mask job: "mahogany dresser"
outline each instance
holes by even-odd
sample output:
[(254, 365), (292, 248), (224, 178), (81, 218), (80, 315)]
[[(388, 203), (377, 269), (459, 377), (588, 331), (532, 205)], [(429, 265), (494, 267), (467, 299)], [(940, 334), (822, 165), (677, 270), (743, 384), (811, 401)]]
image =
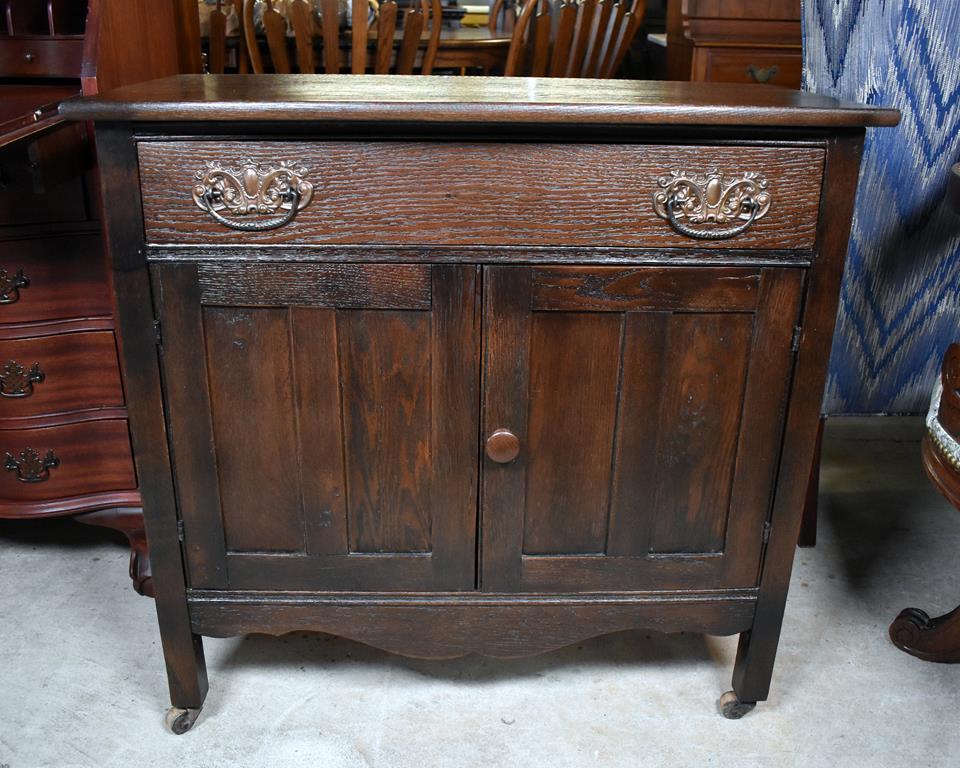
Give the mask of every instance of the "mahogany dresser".
[(67, 117), (95, 121), (136, 461), (141, 483), (176, 733), (192, 727), (208, 690), (200, 637), (319, 630), (419, 657), (519, 656), (630, 628), (741, 635), (732, 691), (721, 699), (722, 714), (738, 717), (767, 697), (810, 466), (866, 125), (894, 125), (898, 113), (762, 86), (613, 81), (349, 76), (181, 76), (62, 105)]

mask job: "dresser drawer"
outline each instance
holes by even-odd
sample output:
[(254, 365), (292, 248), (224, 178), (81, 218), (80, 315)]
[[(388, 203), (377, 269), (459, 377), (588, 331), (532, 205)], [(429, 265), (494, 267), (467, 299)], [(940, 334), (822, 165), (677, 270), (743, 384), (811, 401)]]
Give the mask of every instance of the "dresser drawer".
[(0, 241), (0, 324), (87, 317), (106, 317), (111, 315), (110, 285), (100, 235), (74, 235), (63, 238), (43, 238), (32, 240)]
[(799, 52), (760, 48), (754, 49), (734, 49), (722, 47), (705, 47), (696, 49), (693, 70), (693, 79), (717, 82), (748, 83), (761, 83), (799, 89), (801, 83), (802, 69), (802, 56)]
[(0, 502), (45, 500), (118, 490), (132, 490), (137, 487), (126, 419), (112, 419), (33, 429), (0, 430), (0, 459), (5, 462), (0, 476)]
[[(141, 142), (138, 146), (147, 242), (162, 244), (224, 244), (516, 246), (608, 246), (671, 248), (810, 249), (815, 239), (824, 153), (817, 147), (624, 145), (421, 142), (179, 142)], [(676, 192), (687, 205), (670, 222), (665, 199)], [(760, 203), (753, 220), (740, 201), (750, 194)], [(286, 183), (298, 190), (283, 201), (279, 195)], [(740, 216), (728, 217), (732, 205)]]
[(84, 40), (82, 36), (63, 39), (50, 39), (44, 35), (15, 37), (4, 39), (0, 45), (0, 77), (47, 77), (76, 78), (80, 72), (83, 55)]
[(36, 416), (88, 409), (123, 406), (124, 402), (114, 332), (103, 330), (0, 340), (0, 420)]

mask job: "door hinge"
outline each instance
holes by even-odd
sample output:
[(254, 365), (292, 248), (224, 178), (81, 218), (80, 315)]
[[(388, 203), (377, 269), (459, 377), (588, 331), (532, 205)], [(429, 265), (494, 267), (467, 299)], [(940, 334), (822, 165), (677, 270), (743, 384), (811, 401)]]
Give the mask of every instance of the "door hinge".
[(184, 524), (182, 519), (177, 519), (177, 536), (179, 541), (183, 542), (185, 538), (184, 529)]
[(770, 521), (764, 521), (762, 529), (762, 540), (763, 544), (767, 544), (769, 541), (772, 525)]
[(158, 347), (162, 347), (163, 340), (162, 337), (162, 328), (160, 319), (154, 319), (153, 323), (155, 342)]
[(800, 345), (802, 334), (802, 330), (803, 330), (801, 326), (795, 326), (793, 330), (793, 334), (791, 344), (791, 348), (793, 353), (798, 352)]

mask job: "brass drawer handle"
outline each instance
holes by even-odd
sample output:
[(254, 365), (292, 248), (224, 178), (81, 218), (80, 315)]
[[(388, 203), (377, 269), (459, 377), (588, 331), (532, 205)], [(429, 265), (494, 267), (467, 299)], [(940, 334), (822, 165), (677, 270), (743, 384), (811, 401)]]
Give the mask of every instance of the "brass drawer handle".
[(753, 172), (744, 173), (725, 183), (721, 172), (715, 169), (703, 175), (677, 171), (657, 179), (660, 189), (653, 195), (654, 209), (657, 215), (667, 220), (675, 231), (684, 236), (702, 240), (716, 240), (732, 238), (746, 231), (767, 213), (772, 202), (767, 180), (760, 174)]
[(251, 162), (239, 168), (225, 168), (218, 162), (212, 161), (196, 173), (197, 182), (192, 191), (193, 200), (200, 209), (208, 213), (219, 223), (234, 230), (252, 232), (272, 230), (286, 225), (311, 201), (314, 186), (301, 177), (306, 171), (284, 161), (276, 165), (264, 165)]
[(753, 80), (759, 83), (769, 83), (779, 74), (779, 68), (776, 64), (765, 68), (752, 65), (747, 68), (747, 72)]
[(486, 442), (486, 452), (488, 457), (494, 462), (504, 464), (509, 463), (516, 459), (520, 451), (520, 442), (518, 437), (508, 429), (496, 429), (488, 438)]
[(55, 454), (53, 450), (49, 450), (42, 458), (34, 449), (27, 447), (20, 452), (19, 457), (15, 457), (9, 453), (5, 454), (4, 469), (15, 472), (18, 480), (25, 483), (36, 483), (48, 480), (50, 476), (50, 469), (59, 466), (60, 460)]
[(30, 286), (30, 279), (24, 273), (23, 268), (18, 268), (15, 274), (11, 277), (5, 268), (0, 268), (0, 304), (11, 304), (17, 302), (21, 296), (19, 292), (21, 288), (26, 288)]
[(14, 360), (8, 360), (0, 371), (0, 396), (8, 398), (24, 398), (32, 395), (34, 384), (44, 382), (45, 374), (40, 368), (39, 363), (34, 363), (29, 370)]

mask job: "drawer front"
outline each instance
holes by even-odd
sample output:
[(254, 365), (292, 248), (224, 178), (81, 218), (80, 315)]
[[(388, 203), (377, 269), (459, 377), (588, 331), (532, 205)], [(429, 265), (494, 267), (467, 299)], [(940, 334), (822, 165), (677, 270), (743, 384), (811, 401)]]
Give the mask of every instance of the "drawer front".
[(123, 406), (124, 402), (115, 338), (112, 331), (105, 330), (16, 339), (0, 340), (0, 419), (36, 416), (88, 409)]
[(0, 241), (0, 323), (18, 323), (47, 320), (93, 317), (107, 317), (111, 315), (110, 287), (99, 235), (81, 236), (74, 235), (67, 238), (44, 238), (32, 240)]
[(39, 36), (8, 39), (0, 41), (0, 76), (57, 77), (77, 77), (80, 73), (84, 42), (83, 38), (52, 40)]
[(46, 500), (116, 490), (132, 490), (137, 487), (126, 419), (113, 419), (34, 429), (0, 430), (0, 449), (3, 453), (4, 466), (0, 476), (0, 502)]
[[(824, 156), (818, 147), (704, 146), (401, 142), (197, 142), (141, 142), (139, 154), (147, 242), (228, 244), (514, 246), (734, 247), (740, 249), (810, 249), (814, 243)], [(654, 197), (679, 190), (690, 205), (677, 227), (670, 221), (662, 199), (659, 208)], [(765, 203), (751, 222), (742, 207), (732, 221), (723, 222), (725, 210), (749, 193)], [(727, 231), (725, 239), (703, 239), (702, 232)], [(282, 198), (286, 184), (297, 191)], [(695, 215), (706, 216), (706, 223), (695, 224)]]
[(802, 69), (802, 57), (800, 53), (766, 49), (697, 48), (698, 59), (693, 66), (694, 79), (716, 82), (749, 83), (761, 83), (798, 89), (801, 83)]

